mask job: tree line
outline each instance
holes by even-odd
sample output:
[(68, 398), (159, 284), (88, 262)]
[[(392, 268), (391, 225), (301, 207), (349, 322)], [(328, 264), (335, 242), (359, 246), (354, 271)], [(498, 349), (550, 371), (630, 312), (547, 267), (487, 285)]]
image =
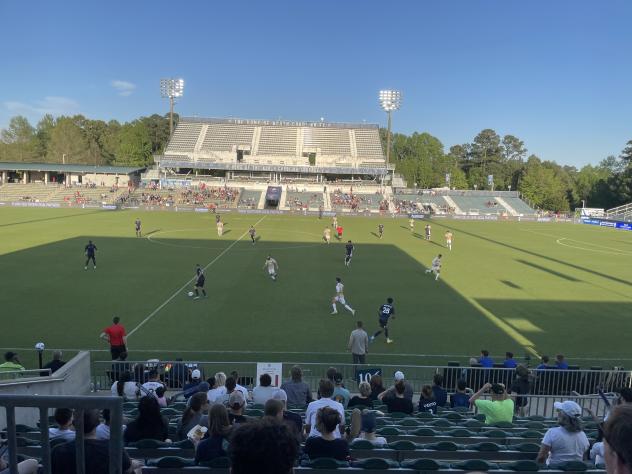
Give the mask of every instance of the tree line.
[[(579, 169), (575, 167), (544, 160), (528, 152), (523, 141), (512, 135), (499, 136), (493, 129), (484, 129), (469, 143), (451, 146), (447, 152), (439, 139), (425, 132), (408, 135), (396, 133), (392, 135), (391, 161), (410, 187), (429, 188), (447, 186), (446, 175), (449, 175), (449, 186), (458, 189), (489, 189), (488, 176), (493, 175), (494, 189), (499, 190), (518, 190), (534, 206), (547, 210), (564, 211), (580, 207), (585, 200), (587, 206), (609, 208), (632, 201), (632, 140), (629, 141), (618, 157), (609, 156), (596, 165), (587, 165)], [(13, 117), (7, 127), (0, 131), (0, 162), (46, 162), (100, 165), (147, 166), (153, 163), (152, 155), (163, 153), (169, 137), (169, 116), (155, 114), (125, 123), (88, 119), (82, 115), (54, 117), (46, 115), (34, 126), (23, 116)], [(381, 129), (381, 137), (386, 144), (386, 131)]]

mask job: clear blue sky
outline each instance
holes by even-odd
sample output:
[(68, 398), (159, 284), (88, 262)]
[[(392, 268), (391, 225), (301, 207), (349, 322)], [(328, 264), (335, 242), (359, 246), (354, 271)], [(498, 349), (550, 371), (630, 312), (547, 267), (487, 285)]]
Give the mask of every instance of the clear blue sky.
[(596, 163), (611, 153), (618, 155), (632, 135), (632, 2), (628, 0), (470, 0), (400, 1), (344, 0), (170, 1), (58, 1), (0, 0), (2, 59), (0, 70), (0, 127), (6, 126), (11, 115), (25, 114), (34, 124), (43, 113), (68, 114), (81, 113), (91, 118), (127, 121), (142, 115), (167, 112), (168, 106), (159, 96), (159, 78), (179, 76), (186, 80), (185, 96), (176, 107), (182, 115), (300, 120), (363, 121), (385, 124), (385, 116), (377, 104), (377, 90), (396, 87), (403, 92), (403, 108), (393, 116), (395, 132), (426, 131), (438, 137), (446, 147), (470, 141), (482, 128), (493, 128), (500, 134), (513, 134), (525, 141), (530, 153), (566, 164)]

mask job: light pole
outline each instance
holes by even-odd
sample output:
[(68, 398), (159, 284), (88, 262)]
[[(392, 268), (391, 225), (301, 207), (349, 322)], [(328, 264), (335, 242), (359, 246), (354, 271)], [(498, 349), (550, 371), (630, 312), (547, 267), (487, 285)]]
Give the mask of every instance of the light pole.
[(386, 152), (386, 156), (387, 174), (388, 172), (388, 165), (390, 161), (391, 135), (391, 112), (398, 110), (401, 104), (401, 92), (396, 90), (379, 90), (379, 100), (382, 108), (388, 115), (387, 147)]
[(170, 102), (170, 137), (172, 136), (173, 130), (173, 111), (174, 107), (175, 99), (183, 96), (184, 84), (184, 80), (180, 78), (179, 79), (171, 78), (164, 78), (160, 80), (161, 98), (168, 98)]

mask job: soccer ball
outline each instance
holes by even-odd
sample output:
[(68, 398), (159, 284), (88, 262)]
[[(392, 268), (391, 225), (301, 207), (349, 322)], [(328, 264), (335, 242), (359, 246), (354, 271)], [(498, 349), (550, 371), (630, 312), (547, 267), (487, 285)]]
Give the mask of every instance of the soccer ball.
[(194, 295), (194, 292), (190, 291), (189, 293), (188, 291), (188, 296), (191, 297)]

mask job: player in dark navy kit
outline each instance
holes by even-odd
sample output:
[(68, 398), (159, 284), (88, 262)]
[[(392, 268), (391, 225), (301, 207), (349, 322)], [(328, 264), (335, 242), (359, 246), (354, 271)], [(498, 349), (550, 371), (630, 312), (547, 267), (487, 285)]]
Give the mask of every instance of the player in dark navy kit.
[(380, 239), (382, 239), (384, 230), (384, 226), (383, 224), (379, 224), (378, 227), (378, 235)]
[(346, 253), (345, 258), (345, 266), (349, 267), (350, 265), (353, 254), (354, 246), (351, 240), (349, 240), (345, 248)]
[(254, 245), (256, 241), (256, 231), (254, 227), (254, 226), (251, 225), (248, 231), (249, 234), (252, 241), (252, 245)]
[(194, 299), (200, 299), (199, 293), (200, 289), (205, 298), (208, 296), (204, 288), (205, 280), (205, 276), (203, 270), (199, 264), (196, 267), (196, 282), (194, 288), (195, 295)]
[(395, 342), (389, 338), (388, 326), (388, 322), (390, 318), (395, 318), (395, 310), (393, 304), (393, 298), (388, 297), (386, 304), (381, 305), (378, 311), (379, 321), (379, 325), (381, 329), (376, 332), (372, 337), (371, 335), (370, 341), (373, 342), (377, 336), (384, 332), (386, 338), (386, 342), (389, 344)]
[(141, 237), (141, 221), (138, 217), (135, 221), (135, 229), (136, 235), (137, 237)]
[(88, 263), (92, 260), (94, 270), (95, 268), (96, 270), (96, 265), (95, 254), (97, 247), (93, 244), (91, 240), (90, 240), (88, 244), (86, 245), (85, 250), (85, 254), (87, 258), (85, 264), (85, 268), (83, 269), (87, 270), (88, 268)]

